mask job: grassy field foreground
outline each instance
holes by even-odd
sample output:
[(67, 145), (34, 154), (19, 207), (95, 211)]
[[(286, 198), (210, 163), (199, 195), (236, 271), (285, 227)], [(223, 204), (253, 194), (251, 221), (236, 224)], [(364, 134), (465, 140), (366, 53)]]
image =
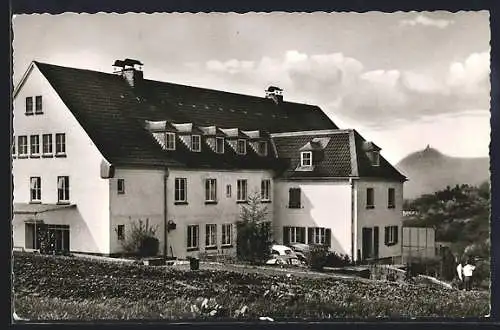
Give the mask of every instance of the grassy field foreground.
[(32, 320), (43, 320), (144, 319), (162, 319), (175, 320), (198, 319), (255, 319), (266, 316), (275, 320), (295, 318), (300, 319), (357, 318), (372, 317), (478, 317), (489, 314), (489, 292), (463, 292), (424, 285), (351, 279), (317, 278), (308, 278), (285, 275), (281, 276), (202, 269), (194, 272), (170, 268), (100, 262), (68, 257), (58, 257), (16, 253), (14, 257), (14, 299), (15, 311), (20, 317)]

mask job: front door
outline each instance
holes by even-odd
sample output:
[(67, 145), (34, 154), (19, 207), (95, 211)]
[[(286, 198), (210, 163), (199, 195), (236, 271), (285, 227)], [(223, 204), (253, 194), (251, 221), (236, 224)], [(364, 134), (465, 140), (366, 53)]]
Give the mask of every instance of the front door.
[(362, 231), (362, 258), (364, 259), (368, 259), (373, 257), (373, 229), (371, 228), (363, 228)]

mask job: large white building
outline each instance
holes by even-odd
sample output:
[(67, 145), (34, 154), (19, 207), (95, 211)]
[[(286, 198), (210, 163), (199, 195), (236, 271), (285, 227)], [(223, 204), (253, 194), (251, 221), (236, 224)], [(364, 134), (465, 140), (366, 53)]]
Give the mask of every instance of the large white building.
[(252, 193), (260, 194), (262, 202), (267, 204), (275, 241), (282, 243), (322, 243), (357, 260), (401, 257), (401, 233), (403, 184), (406, 179), (379, 154), (380, 148), (351, 129), (339, 129), (319, 107), (283, 101), (282, 89), (270, 87), (262, 98), (144, 79), (140, 61), (128, 60), (114, 62), (115, 72), (105, 73), (33, 62), (14, 91), (14, 136), (12, 149), (14, 190), (13, 246), (30, 250), (39, 248), (39, 226), (55, 235), (58, 249), (76, 252), (110, 255), (122, 253), (121, 242), (129, 231), (132, 223), (140, 219), (157, 228), (161, 254), (182, 259), (196, 252), (235, 253), (236, 228), (241, 206)]

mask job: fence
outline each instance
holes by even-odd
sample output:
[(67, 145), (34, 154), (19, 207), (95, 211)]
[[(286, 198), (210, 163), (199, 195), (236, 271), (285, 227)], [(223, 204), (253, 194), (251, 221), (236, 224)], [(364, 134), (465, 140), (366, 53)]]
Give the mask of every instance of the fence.
[(413, 259), (436, 259), (435, 228), (406, 227), (402, 227), (402, 250), (403, 264)]

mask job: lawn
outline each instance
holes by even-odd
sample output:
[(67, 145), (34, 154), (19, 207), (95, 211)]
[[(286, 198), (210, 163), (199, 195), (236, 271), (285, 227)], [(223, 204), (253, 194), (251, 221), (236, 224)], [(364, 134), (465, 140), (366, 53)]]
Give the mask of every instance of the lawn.
[(262, 274), (255, 272), (224, 271), (219, 269), (202, 269), (194, 272), (173, 267), (155, 267), (94, 261), (77, 258), (16, 253), (14, 257), (14, 304), (16, 313), (21, 317), (31, 320), (87, 320), (146, 319), (155, 320), (224, 319), (253, 320), (263, 317), (270, 317), (276, 320), (295, 318), (302, 320), (309, 319), (384, 317), (402, 318), (413, 317), (478, 317), (489, 314), (489, 292), (470, 292), (456, 291), (427, 285), (324, 277), (310, 277), (282, 274)]

